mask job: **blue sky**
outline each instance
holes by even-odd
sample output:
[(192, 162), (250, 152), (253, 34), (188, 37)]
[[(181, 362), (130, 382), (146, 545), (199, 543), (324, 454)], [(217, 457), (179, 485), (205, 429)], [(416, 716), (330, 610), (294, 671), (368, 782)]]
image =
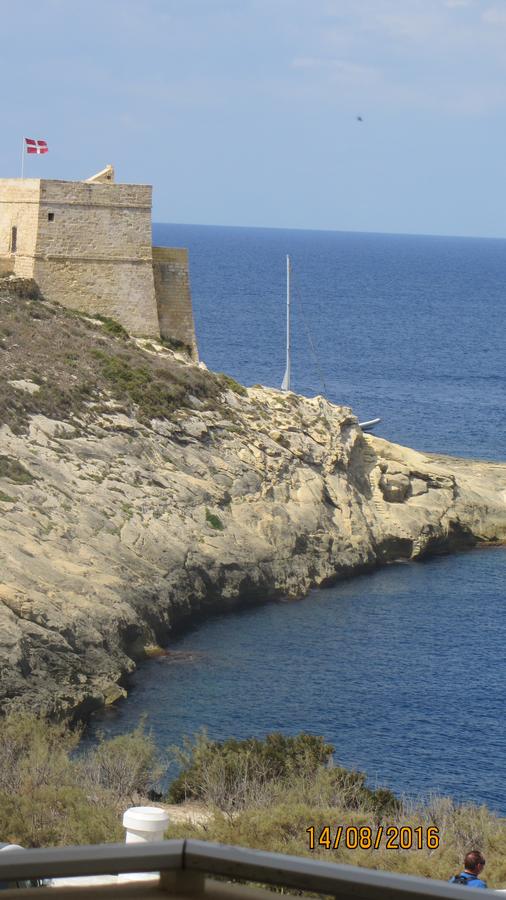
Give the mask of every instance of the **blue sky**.
[(156, 221), (506, 237), (506, 0), (136, 0), (26, 0), (21, 4), (2, 4), (0, 176), (19, 177), (22, 136), (47, 139), (51, 151), (45, 157), (26, 157), (25, 176), (71, 179), (85, 178), (112, 161), (119, 180), (154, 184), (154, 217)]

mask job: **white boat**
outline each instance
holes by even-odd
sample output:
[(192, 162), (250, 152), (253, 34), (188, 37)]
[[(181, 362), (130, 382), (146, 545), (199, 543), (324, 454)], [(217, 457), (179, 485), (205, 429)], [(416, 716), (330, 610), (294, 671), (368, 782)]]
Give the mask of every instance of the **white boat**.
[[(288, 254), (286, 257), (286, 367), (282, 383), (281, 384), (281, 389), (287, 391), (291, 390), (291, 355), (290, 332), (290, 279), (291, 273), (290, 258)], [(373, 429), (381, 420), (379, 417), (358, 423), (360, 428), (365, 431)]]
[(379, 423), (381, 422), (381, 418), (378, 417), (364, 422), (358, 422), (359, 425), (364, 431), (371, 430)]

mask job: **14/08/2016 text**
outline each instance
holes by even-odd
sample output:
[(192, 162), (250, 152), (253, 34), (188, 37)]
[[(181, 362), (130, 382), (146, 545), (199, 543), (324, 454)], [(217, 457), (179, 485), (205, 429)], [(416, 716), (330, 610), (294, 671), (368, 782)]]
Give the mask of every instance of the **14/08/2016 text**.
[(359, 849), (380, 849), (382, 840), (385, 840), (385, 849), (400, 850), (422, 849), (425, 847), (430, 850), (438, 849), (440, 840), (438, 828), (434, 827), (386, 826), (380, 825), (375, 828), (367, 826), (344, 826), (340, 825), (336, 827), (324, 826), (318, 834), (314, 826), (310, 826), (306, 830), (310, 851), (318, 848), (337, 850), (340, 845), (350, 850)]

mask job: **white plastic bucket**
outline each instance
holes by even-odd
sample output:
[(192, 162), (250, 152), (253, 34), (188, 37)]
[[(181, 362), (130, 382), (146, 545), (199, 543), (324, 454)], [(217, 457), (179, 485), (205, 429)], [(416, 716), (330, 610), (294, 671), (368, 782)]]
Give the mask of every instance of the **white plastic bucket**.
[(141, 842), (150, 842), (163, 840), (165, 831), (169, 822), (169, 815), (163, 810), (156, 807), (130, 807), (123, 815), (123, 825), (126, 830), (126, 843)]
[[(123, 825), (126, 830), (126, 843), (162, 841), (164, 837), (164, 833), (169, 823), (169, 815), (162, 809), (155, 807), (141, 807), (130, 807), (123, 815)], [(125, 873), (118, 876), (118, 882), (139, 881), (157, 881), (159, 873)]]

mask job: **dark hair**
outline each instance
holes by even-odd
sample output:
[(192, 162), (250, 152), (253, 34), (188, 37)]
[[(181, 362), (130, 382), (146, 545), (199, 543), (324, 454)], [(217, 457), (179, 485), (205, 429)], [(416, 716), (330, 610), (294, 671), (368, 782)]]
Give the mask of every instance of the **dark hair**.
[(481, 853), (481, 852), (474, 850), (467, 853), (464, 860), (464, 865), (467, 870), (474, 872), (480, 864), (485, 865), (485, 859)]

